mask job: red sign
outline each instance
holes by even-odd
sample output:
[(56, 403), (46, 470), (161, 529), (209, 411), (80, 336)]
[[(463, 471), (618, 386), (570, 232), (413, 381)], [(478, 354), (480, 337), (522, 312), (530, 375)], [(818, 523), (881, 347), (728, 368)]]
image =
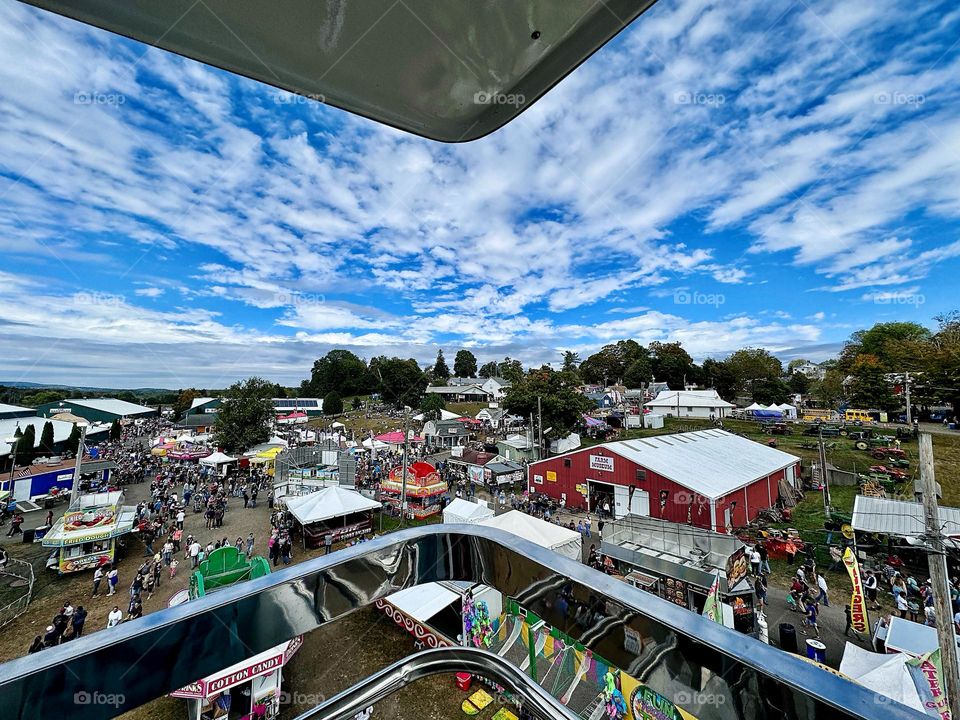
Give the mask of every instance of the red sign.
[(206, 691), (207, 696), (245, 682), (255, 677), (266, 674), (281, 667), (284, 661), (284, 654), (281, 653), (230, 673), (226, 675), (207, 682)]

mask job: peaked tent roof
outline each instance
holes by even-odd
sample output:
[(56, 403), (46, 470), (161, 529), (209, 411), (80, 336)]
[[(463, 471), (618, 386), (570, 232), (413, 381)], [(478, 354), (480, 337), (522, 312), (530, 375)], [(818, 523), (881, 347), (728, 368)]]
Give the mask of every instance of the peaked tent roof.
[(659, 393), (655, 399), (645, 403), (646, 406), (659, 407), (674, 407), (678, 405), (691, 407), (734, 408), (735, 405), (724, 400), (714, 391), (680, 391), (664, 390)]
[(356, 491), (334, 486), (330, 486), (306, 495), (286, 498), (285, 501), (290, 512), (301, 524), (305, 525), (368, 510), (377, 509), (381, 507), (380, 503), (365, 497)]
[(474, 503), (461, 498), (456, 498), (443, 509), (443, 522), (448, 523), (476, 523), (488, 517), (493, 517), (494, 513), (486, 504), (480, 503)]
[(503, 514), (480, 521), (479, 524), (500, 529), (557, 552), (562, 555), (580, 561), (581, 557), (582, 537), (580, 533), (533, 517), (517, 510), (512, 510)]
[(208, 456), (201, 458), (200, 463), (204, 465), (218, 465), (236, 461), (236, 458), (217, 451)]

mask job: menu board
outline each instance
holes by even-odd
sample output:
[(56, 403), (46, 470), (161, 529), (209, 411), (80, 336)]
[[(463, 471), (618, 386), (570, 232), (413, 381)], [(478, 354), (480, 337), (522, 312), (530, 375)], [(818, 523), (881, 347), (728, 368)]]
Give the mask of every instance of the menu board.
[(661, 593), (661, 597), (670, 601), (684, 608), (688, 608), (687, 589), (687, 585), (684, 581), (676, 580), (672, 578), (665, 578), (660, 582)]

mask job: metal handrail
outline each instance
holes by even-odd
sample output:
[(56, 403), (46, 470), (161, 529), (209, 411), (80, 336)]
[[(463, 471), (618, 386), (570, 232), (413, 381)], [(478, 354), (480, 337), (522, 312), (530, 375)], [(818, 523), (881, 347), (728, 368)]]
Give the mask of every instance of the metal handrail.
[[(440, 580), (463, 580), (484, 583), (521, 602), (554, 627), (576, 639), (582, 635), (574, 620), (559, 613), (549, 594), (535, 592), (525, 601), (528, 589), (547, 586), (603, 609), (610, 629), (590, 642), (587, 647), (621, 668), (644, 668), (633, 675), (699, 718), (723, 717), (756, 720), (771, 717), (816, 720), (823, 718), (917, 719), (925, 716), (797, 658), (504, 531), (481, 526), (447, 524), (400, 531), (221, 590), (216, 593), (0, 666), (0, 702), (5, 718), (68, 717), (77, 720), (112, 717), (246, 659), (406, 587)], [(76, 695), (113, 698), (116, 705), (75, 704)], [(624, 629), (643, 639), (639, 649), (625, 649)]]
[(523, 701), (524, 706), (542, 720), (583, 720), (515, 666), (497, 655), (480, 649), (467, 647), (443, 647), (418, 652), (395, 663), (298, 716), (295, 720), (350, 720), (361, 711), (412, 683), (430, 676), (442, 673), (466, 672), (493, 680), (515, 697)]

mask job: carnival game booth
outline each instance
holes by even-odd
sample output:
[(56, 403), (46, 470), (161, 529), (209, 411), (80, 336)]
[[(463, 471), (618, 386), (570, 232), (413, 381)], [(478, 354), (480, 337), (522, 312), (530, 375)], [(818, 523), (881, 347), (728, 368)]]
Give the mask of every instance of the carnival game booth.
[(756, 630), (755, 594), (748, 572), (749, 565), (745, 545), (735, 537), (695, 527), (654, 518), (630, 515), (605, 525), (600, 550), (626, 582), (699, 614), (703, 611), (710, 589), (719, 576), (718, 594), (722, 610), (722, 624), (751, 636)]
[(494, 511), (484, 502), (474, 502), (461, 498), (456, 498), (444, 507), (442, 517), (444, 523), (453, 523), (476, 524), (494, 516)]
[[(414, 462), (408, 466), (406, 485), (406, 508), (409, 515), (415, 518), (422, 518), (438, 514), (441, 510), (440, 500), (448, 489), (448, 484), (442, 480), (433, 465), (423, 462)], [(401, 495), (403, 491), (403, 466), (397, 466), (390, 471), (388, 478), (381, 483), (380, 490), (383, 501), (398, 509), (401, 507)]]
[(213, 450), (204, 445), (193, 442), (177, 442), (174, 448), (166, 450), (164, 455), (166, 459), (174, 461), (195, 462), (205, 459), (213, 455)]
[[(187, 700), (187, 720), (206, 720), (261, 717), (268, 719), (278, 717), (280, 709), (282, 670), (304, 643), (301, 635), (172, 692), (170, 696)], [(191, 576), (189, 591), (177, 593), (169, 602), (170, 607), (201, 597), (239, 582), (270, 574), (269, 562), (261, 556), (248, 557), (230, 545), (214, 550)]]
[(338, 487), (327, 487), (304, 496), (287, 496), (284, 501), (288, 511), (300, 526), (304, 547), (316, 548), (324, 546), (326, 536), (332, 534), (334, 543), (340, 542), (372, 532), (373, 524), (372, 514), (374, 510), (380, 509), (380, 503), (365, 497), (356, 491)]
[(417, 585), (392, 594), (375, 602), (375, 606), (398, 625), (413, 636), (418, 649), (462, 645), (488, 647), (499, 626), (503, 610), (503, 600), (500, 592), (488, 586), (467, 581), (443, 581)]
[(122, 491), (78, 495), (65, 513), (42, 538), (42, 547), (54, 548), (46, 564), (48, 569), (55, 569), (61, 575), (112, 564), (117, 558), (118, 545), (122, 544), (122, 537), (134, 531), (136, 507), (123, 505), (124, 495)]

